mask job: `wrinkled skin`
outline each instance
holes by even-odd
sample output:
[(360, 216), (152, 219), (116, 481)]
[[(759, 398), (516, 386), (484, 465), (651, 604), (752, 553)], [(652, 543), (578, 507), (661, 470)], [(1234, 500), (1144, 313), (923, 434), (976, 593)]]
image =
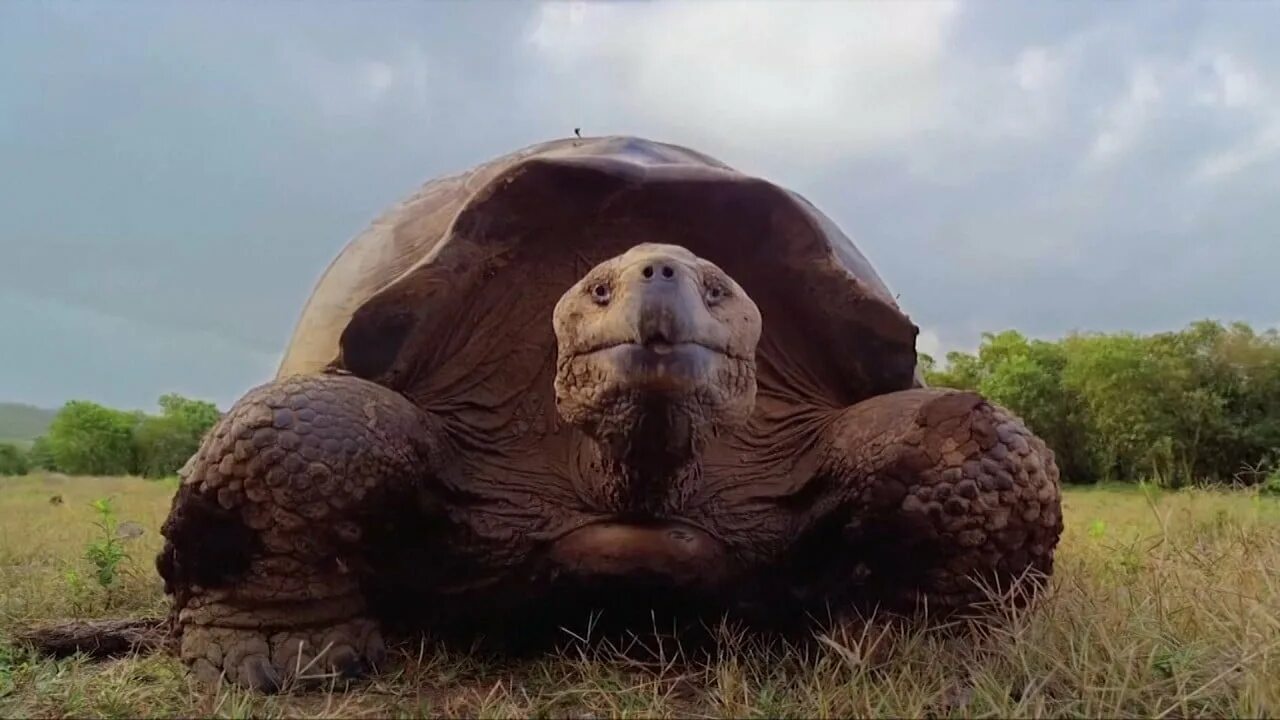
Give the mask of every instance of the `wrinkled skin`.
[(268, 691), (311, 676), (353, 677), (377, 668), (384, 656), (382, 629), (405, 620), (432, 630), (578, 608), (573, 599), (609, 607), (645, 597), (676, 597), (684, 606), (767, 617), (874, 602), (902, 608), (965, 608), (985, 597), (975, 580), (1005, 584), (1026, 572), (1050, 573), (1061, 524), (1059, 488), (1052, 454), (1019, 420), (973, 393), (920, 388), (878, 395), (845, 408), (794, 401), (783, 425), (751, 421), (759, 400), (757, 353), (763, 320), (753, 300), (726, 272), (680, 247), (645, 243), (588, 271), (562, 295), (553, 312), (556, 360), (550, 384), (565, 440), (517, 495), (489, 491), (516, 470), (488, 457), (475, 441), (476, 430), (376, 383), (338, 372), (286, 378), (250, 391), (221, 421), (189, 464), (163, 531), (168, 543), (157, 562), (173, 604), (183, 660), (201, 677)]

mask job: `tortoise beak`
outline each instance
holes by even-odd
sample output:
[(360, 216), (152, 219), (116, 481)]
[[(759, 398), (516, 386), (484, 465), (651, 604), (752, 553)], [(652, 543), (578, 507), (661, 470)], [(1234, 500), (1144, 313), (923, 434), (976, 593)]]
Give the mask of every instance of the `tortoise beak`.
[(626, 389), (649, 391), (661, 394), (681, 394), (704, 384), (712, 371), (717, 352), (696, 343), (684, 343), (672, 344), (659, 340), (645, 344), (625, 343), (601, 351), (600, 355), (612, 363), (619, 386)]

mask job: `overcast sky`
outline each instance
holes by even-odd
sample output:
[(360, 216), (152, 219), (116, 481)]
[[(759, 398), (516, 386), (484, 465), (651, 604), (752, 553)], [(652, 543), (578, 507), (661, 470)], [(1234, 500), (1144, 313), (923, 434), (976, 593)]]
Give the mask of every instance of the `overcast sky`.
[(582, 127), (585, 134), (634, 134), (694, 147), (805, 194), (854, 237), (922, 329), (921, 350), (975, 348), (981, 331), (1011, 328), (1052, 338), (1075, 329), (1159, 331), (1204, 317), (1280, 325), (1280, 5), (1272, 3), (1023, 3), (831, 2), (548, 4), (512, 3), (46, 3), (0, 2), (0, 398), (56, 407), (72, 397), (143, 409), (170, 390), (228, 405), (248, 388), (269, 378), (311, 286), (332, 257), (377, 214), (428, 179)]

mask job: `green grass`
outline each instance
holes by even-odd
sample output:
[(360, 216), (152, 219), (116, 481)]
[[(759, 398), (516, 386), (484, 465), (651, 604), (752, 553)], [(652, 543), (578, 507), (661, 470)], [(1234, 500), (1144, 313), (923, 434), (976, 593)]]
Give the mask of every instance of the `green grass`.
[[(1280, 713), (1280, 501), (1241, 492), (1160, 492), (1119, 485), (1068, 491), (1065, 504), (1066, 528), (1052, 590), (1039, 608), (1001, 625), (946, 635), (905, 629), (879, 621), (850, 622), (813, 645), (788, 647), (726, 632), (714, 656), (703, 658), (670, 650), (655, 662), (641, 662), (616, 647), (580, 646), (525, 663), (488, 660), (424, 644), (401, 648), (395, 670), (355, 689), (266, 697), (226, 688), (207, 693), (191, 685), (180, 664), (163, 654), (98, 663), (36, 659), (11, 641), (13, 629), (40, 619), (162, 613), (165, 603), (151, 564), (174, 485), (133, 479), (32, 477), (0, 482), (0, 717), (277, 716), (689, 717), (969, 716), (1264, 717)], [(113, 495), (120, 519), (137, 521), (148, 531), (130, 542), (122, 585), (110, 593), (95, 587), (83, 550), (94, 534), (92, 499)]]

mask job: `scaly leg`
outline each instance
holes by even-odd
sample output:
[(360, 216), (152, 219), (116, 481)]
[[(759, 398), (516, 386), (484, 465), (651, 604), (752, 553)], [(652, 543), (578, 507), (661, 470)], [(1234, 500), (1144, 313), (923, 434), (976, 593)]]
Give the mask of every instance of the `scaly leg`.
[(915, 389), (871, 398), (848, 409), (828, 428), (819, 478), (831, 489), (814, 505), (812, 528), (838, 528), (838, 552), (826, 548), (830, 562), (823, 562), (823, 586), (839, 585), (857, 570), (865, 576), (864, 592), (893, 606), (950, 610), (970, 606), (987, 598), (982, 585), (1008, 590), (1019, 577), (1047, 577), (1053, 570), (1053, 554), (1063, 527), (1058, 473), (1051, 451), (1015, 417), (974, 393), (940, 389)]
[(173, 599), (173, 614), (181, 640), (181, 657), (201, 680), (216, 682), (220, 675), (241, 686), (273, 691), (289, 680), (322, 675), (356, 676), (376, 666), (383, 654), (381, 635), (361, 593), (362, 537), (373, 524), (404, 516), (403, 507), (443, 461), (445, 445), (433, 419), (395, 392), (352, 376), (320, 375), (290, 378), (256, 388), (244, 396), (212, 430), (183, 472), (183, 480), (162, 530), (167, 542), (156, 564)]

